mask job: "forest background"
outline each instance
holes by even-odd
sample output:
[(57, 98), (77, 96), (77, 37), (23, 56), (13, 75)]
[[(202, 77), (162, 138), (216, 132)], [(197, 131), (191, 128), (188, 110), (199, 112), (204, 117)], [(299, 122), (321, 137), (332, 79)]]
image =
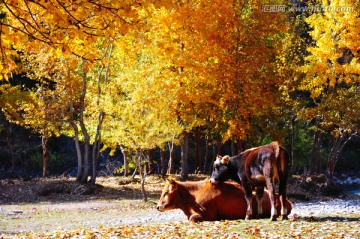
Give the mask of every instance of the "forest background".
[(0, 2), (0, 22), (1, 76), (0, 95), (1, 119), (0, 178), (16, 176), (24, 177), (62, 175), (75, 175), (79, 183), (94, 183), (99, 173), (125, 175), (139, 171), (143, 177), (150, 172), (165, 174), (178, 172), (185, 181), (190, 172), (208, 172), (217, 153), (235, 155), (243, 150), (276, 140), (285, 146), (290, 154), (291, 172), (320, 173), (326, 170), (330, 184), (335, 170), (360, 170), (360, 94), (359, 90), (360, 58), (360, 6), (357, 0), (305, 1), (269, 1), (251, 0), (137, 1), (46, 0), (32, 1), (5, 0)]

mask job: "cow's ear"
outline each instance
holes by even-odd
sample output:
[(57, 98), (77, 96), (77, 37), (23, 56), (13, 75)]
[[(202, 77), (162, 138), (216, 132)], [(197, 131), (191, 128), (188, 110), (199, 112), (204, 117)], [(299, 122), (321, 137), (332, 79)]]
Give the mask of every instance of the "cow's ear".
[(176, 184), (175, 180), (171, 182), (169, 186), (169, 193), (173, 193), (177, 188), (177, 182)]
[(171, 184), (176, 180), (172, 177), (170, 175), (167, 179), (167, 181)]
[(230, 160), (230, 156), (228, 155), (224, 156), (223, 156), (220, 161), (222, 164), (228, 164), (229, 160)]
[(175, 179), (174, 178), (170, 176), (167, 180), (169, 184), (169, 192), (171, 193), (177, 188), (177, 184)]

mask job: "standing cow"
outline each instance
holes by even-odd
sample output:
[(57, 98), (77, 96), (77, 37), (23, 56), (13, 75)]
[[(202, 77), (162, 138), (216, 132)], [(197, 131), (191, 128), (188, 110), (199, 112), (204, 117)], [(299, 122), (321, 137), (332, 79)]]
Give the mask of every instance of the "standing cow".
[(278, 215), (276, 209), (275, 184), (279, 182), (279, 196), (281, 204), (281, 211), (282, 219), (287, 219), (287, 209), (285, 204), (286, 200), (286, 189), (288, 173), (288, 154), (285, 149), (276, 142), (269, 143), (271, 144), (249, 149), (234, 157), (224, 156), (225, 157), (218, 156), (213, 166), (213, 171), (210, 179), (212, 183), (222, 182), (230, 179), (241, 183), (245, 191), (245, 197), (247, 204), (247, 210), (246, 219), (250, 219), (253, 217), (252, 200), (252, 192), (255, 188), (257, 189), (256, 194), (258, 202), (258, 214), (262, 213), (262, 205), (261, 201), (265, 185), (268, 189), (271, 203), (271, 220), (275, 221)]

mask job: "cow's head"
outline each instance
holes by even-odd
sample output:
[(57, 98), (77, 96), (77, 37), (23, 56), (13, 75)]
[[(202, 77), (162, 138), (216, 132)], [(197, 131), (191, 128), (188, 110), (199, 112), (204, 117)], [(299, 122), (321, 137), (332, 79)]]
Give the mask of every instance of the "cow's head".
[(229, 164), (230, 156), (227, 155), (222, 157), (218, 155), (213, 165), (213, 169), (210, 180), (211, 183), (223, 182), (229, 179), (230, 179)]
[(162, 193), (156, 208), (160, 211), (165, 211), (177, 208), (176, 206), (177, 198), (177, 189), (178, 185), (175, 179), (171, 177), (169, 177), (162, 192)]

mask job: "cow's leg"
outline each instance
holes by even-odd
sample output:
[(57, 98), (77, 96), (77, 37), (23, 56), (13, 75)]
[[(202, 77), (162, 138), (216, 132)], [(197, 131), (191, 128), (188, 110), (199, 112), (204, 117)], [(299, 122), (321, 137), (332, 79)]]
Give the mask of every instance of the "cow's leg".
[(286, 188), (287, 180), (285, 179), (281, 179), (279, 185), (279, 196), (281, 204), (281, 214), (282, 220), (284, 220), (288, 219), (287, 213), (286, 198)]
[(271, 163), (272, 161), (271, 155), (270, 157), (265, 160), (264, 168), (263, 173), (266, 182), (266, 186), (269, 192), (269, 195), (271, 207), (271, 215), (270, 220), (275, 221), (276, 221), (277, 217), (276, 200), (275, 187), (273, 179), (273, 170), (272, 166), (275, 166)]
[(249, 182), (244, 183), (242, 182), (243, 187), (245, 192), (245, 197), (247, 205), (247, 210), (245, 219), (251, 219), (253, 218), (252, 201), (252, 189), (249, 183)]
[(269, 196), (271, 205), (271, 215), (270, 220), (275, 221), (276, 221), (277, 217), (276, 201), (275, 192), (275, 186), (271, 179), (269, 178), (266, 179), (267, 188), (269, 192)]
[(262, 213), (263, 215), (263, 210), (262, 205), (263, 201), (264, 187), (259, 186), (259, 187), (256, 188), (256, 194), (257, 204), (257, 208), (258, 218), (261, 218)]

